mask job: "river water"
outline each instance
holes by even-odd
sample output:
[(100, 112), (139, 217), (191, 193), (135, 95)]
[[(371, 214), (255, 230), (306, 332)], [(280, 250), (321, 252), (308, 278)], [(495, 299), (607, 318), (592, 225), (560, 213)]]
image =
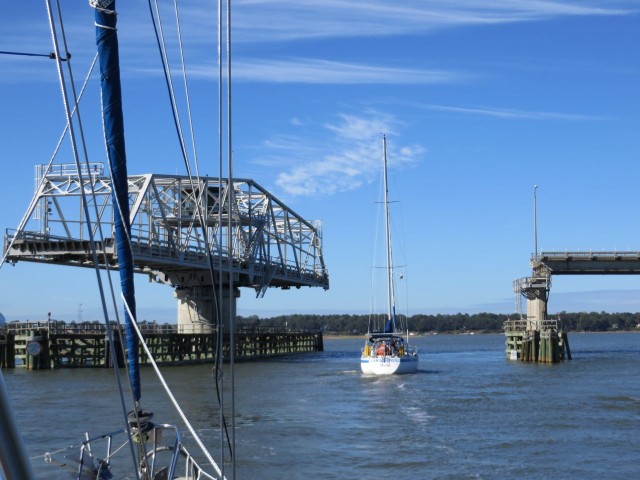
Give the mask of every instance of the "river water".
[[(574, 360), (556, 365), (527, 364), (505, 360), (503, 335), (433, 335), (413, 339), (421, 352), (418, 374), (389, 377), (364, 377), (359, 370), (360, 339), (325, 339), (325, 352), (235, 365), (237, 479), (342, 479), (369, 478), (460, 479), (468, 478), (613, 479), (640, 478), (640, 333), (569, 334)], [(61, 468), (43, 464), (42, 454), (80, 441), (85, 430), (95, 435), (120, 428), (122, 417), (113, 371), (84, 369), (31, 372), (18, 369), (3, 372), (16, 417), (38, 478), (69, 478)], [(210, 365), (166, 368), (162, 371), (190, 419), (217, 459), (220, 441)], [(157, 422), (177, 422), (150, 368), (142, 370), (144, 407), (154, 411)]]

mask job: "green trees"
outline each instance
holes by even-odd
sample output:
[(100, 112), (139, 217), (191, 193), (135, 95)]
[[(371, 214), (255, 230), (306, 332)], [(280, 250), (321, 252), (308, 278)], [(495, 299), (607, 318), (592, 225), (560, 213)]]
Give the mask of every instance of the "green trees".
[[(353, 335), (362, 335), (366, 333), (370, 315), (346, 314), (316, 315), (312, 314), (294, 314), (265, 318), (261, 318), (255, 315), (247, 317), (238, 316), (238, 324), (251, 328), (272, 328), (280, 331), (284, 330), (297, 331), (305, 330), (322, 331), (328, 334)], [(411, 332), (420, 333), (439, 332), (437, 333), (454, 332), (460, 333), (469, 332), (501, 332), (504, 323), (511, 315), (484, 312), (473, 314), (464, 313), (450, 314), (417, 314), (409, 317), (409, 327)], [(560, 319), (569, 331), (597, 331), (640, 330), (640, 313), (577, 312), (572, 314), (564, 311), (551, 317)]]

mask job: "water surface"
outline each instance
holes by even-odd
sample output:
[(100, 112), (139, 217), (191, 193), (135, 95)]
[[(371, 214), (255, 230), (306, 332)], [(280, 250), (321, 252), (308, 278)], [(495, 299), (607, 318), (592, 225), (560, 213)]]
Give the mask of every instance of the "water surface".
[[(486, 478), (542, 478), (621, 479), (640, 478), (640, 334), (621, 333), (617, 334), (570, 334), (573, 361), (552, 365), (527, 364), (505, 360), (503, 335), (438, 335), (414, 338), (421, 354), (418, 374), (387, 377), (364, 377), (359, 370), (360, 339), (325, 339), (325, 352), (280, 358), (256, 363), (242, 363), (235, 366), (235, 392), (237, 479), (347, 479), (369, 477), (435, 479)], [(66, 478), (64, 472), (42, 462), (40, 454), (80, 441), (84, 432), (101, 433), (119, 428), (123, 419), (112, 370), (65, 370), (34, 372), (3, 371), (15, 412), (38, 478)], [(210, 365), (163, 369), (170, 386), (216, 458), (221, 441)], [(143, 406), (154, 411), (158, 422), (178, 422), (178, 418), (164, 398), (150, 368), (143, 372)]]

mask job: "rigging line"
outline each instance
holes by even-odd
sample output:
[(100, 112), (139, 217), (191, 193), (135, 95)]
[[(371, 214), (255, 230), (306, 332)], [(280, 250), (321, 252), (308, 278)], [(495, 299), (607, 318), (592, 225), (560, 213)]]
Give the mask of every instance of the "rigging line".
[[(221, 338), (221, 319), (219, 300), (215, 286), (215, 269), (212, 258), (213, 254), (212, 246), (209, 241), (209, 226), (205, 219), (206, 214), (203, 210), (203, 204), (202, 199), (206, 198), (206, 188), (200, 190), (200, 198), (197, 204), (198, 214), (202, 227), (205, 247), (209, 264), (209, 272), (212, 285), (212, 295), (214, 302), (214, 311), (216, 312), (217, 332), (217, 338)], [(186, 99), (187, 113), (192, 146), (194, 158), (194, 164), (197, 178), (200, 182), (200, 173), (192, 114), (184, 57), (184, 53), (177, 0), (174, 0), (174, 7), (176, 20), (182, 72)], [(185, 155), (185, 161), (189, 175), (193, 191), (193, 180), (191, 176), (190, 167), (188, 160)], [(223, 407), (221, 400), (220, 390), (216, 381), (216, 387), (219, 405), (222, 411)], [(228, 440), (228, 434), (225, 420), (222, 424)], [(216, 360), (222, 351), (221, 349), (216, 352)], [(221, 181), (219, 177), (218, 183), (220, 188)], [(221, 292), (222, 284), (220, 281), (219, 286)], [(184, 138), (180, 139), (184, 144)], [(231, 451), (231, 446), (229, 443), (229, 448)], [(219, 187), (218, 192), (222, 191)], [(218, 202), (220, 206), (219, 198)]]
[[(49, 171), (56, 157), (69, 128), (68, 122), (65, 126), (52, 155), (46, 166), (46, 171)], [(31, 215), (36, 205), (36, 195), (34, 195), (28, 207), (26, 212), (16, 230), (19, 232), (23, 230)], [(82, 98), (89, 80), (98, 58), (96, 54), (78, 96), (78, 105)], [(14, 236), (6, 249), (0, 262), (0, 268), (3, 266), (12, 247), (17, 238)], [(45, 175), (43, 175), (36, 189), (36, 192), (41, 189), (45, 182)], [(71, 113), (71, 119), (75, 116), (78, 107), (75, 105)]]
[(385, 199), (385, 214), (387, 261), (387, 269), (388, 303), (388, 314), (391, 327), (394, 331), (396, 326), (395, 303), (394, 269), (392, 247), (390, 221), (390, 214), (388, 194), (387, 154), (387, 148), (386, 135), (382, 134), (383, 143), (384, 177)]
[[(405, 326), (408, 331), (408, 321), (410, 308), (409, 305), (409, 299), (408, 292), (409, 288), (408, 279), (408, 266), (409, 264), (407, 256), (408, 248), (407, 250), (406, 235), (403, 233), (407, 231), (405, 228), (403, 205), (402, 201), (396, 201), (397, 205), (396, 210), (397, 214), (394, 218), (399, 219), (399, 228), (395, 231), (400, 233), (395, 237), (400, 245), (399, 254), (400, 254), (402, 265), (396, 265), (396, 268), (403, 268), (405, 273), (404, 274), (405, 279), (404, 286), (405, 302), (404, 306), (405, 314)], [(392, 178), (396, 193), (397, 192), (402, 191), (398, 183), (398, 177), (396, 176)]]
[[(183, 158), (193, 193), (199, 190), (199, 198), (196, 204), (197, 213), (203, 232), (203, 239), (209, 263), (209, 270), (213, 287), (215, 284), (215, 280), (212, 259), (212, 250), (209, 240), (208, 227), (203, 210), (202, 203), (202, 199), (205, 194), (205, 189), (196, 189), (188, 157), (180, 120), (177, 109), (177, 104), (174, 91), (164, 37), (158, 2), (155, 2), (155, 9), (158, 22), (154, 16), (151, 0), (148, 1), (151, 19), (154, 29), (159, 50), (168, 91), (172, 108), (172, 112)], [(214, 291), (214, 307), (217, 308), (218, 300)], [(193, 225), (189, 225), (188, 234), (189, 236)], [(199, 182), (199, 172), (197, 177)]]
[[(217, 0), (217, 51), (218, 73), (218, 175), (220, 187), (222, 183), (223, 163), (223, 99), (222, 51), (222, 0)], [(224, 473), (224, 453), (225, 435), (227, 442), (230, 442), (229, 436), (226, 430), (226, 424), (224, 412), (224, 396), (220, 394), (220, 388), (224, 389), (224, 382), (221, 355), (224, 347), (223, 338), (224, 329), (219, 309), (218, 322), (219, 328), (216, 359), (214, 366), (214, 380), (220, 406), (220, 413), (219, 413), (221, 425), (224, 425), (224, 432), (221, 428), (220, 435), (220, 447), (222, 455), (222, 460), (221, 465)], [(222, 225), (222, 196), (220, 191), (218, 198), (218, 229), (217, 236), (220, 253), (218, 257), (219, 267), (218, 273), (219, 285), (222, 285), (223, 278), (222, 259), (222, 242), (223, 238)], [(235, 452), (232, 451), (232, 459)]]
[[(191, 185), (192, 191), (195, 192), (196, 190), (186, 148), (175, 95), (167, 52), (166, 45), (159, 7), (157, 0), (154, 2), (156, 14), (154, 18), (153, 8), (150, 0), (148, 1), (151, 18), (161, 59), (172, 110), (173, 118), (177, 133), (184, 162)], [(213, 253), (208, 239), (208, 226), (202, 208), (202, 201), (196, 202), (199, 220), (202, 227), (205, 246), (209, 259)], [(213, 285), (215, 285), (213, 270), (213, 266), (210, 261), (210, 273)], [(205, 193), (204, 189), (200, 189), (199, 195), (202, 199)], [(199, 181), (200, 177), (196, 163), (196, 177)], [(186, 84), (186, 74), (183, 61), (183, 74)], [(191, 128), (192, 127), (191, 116), (189, 116)], [(193, 145), (195, 151), (195, 141)]]
[[(232, 61), (231, 48), (231, 0), (227, 0), (226, 5), (226, 34), (227, 64), (227, 132), (228, 136), (227, 140), (228, 156), (229, 195), (228, 200), (229, 205), (228, 218), (229, 223), (227, 231), (228, 242), (229, 274), (229, 289), (230, 295), (233, 295), (234, 284), (232, 272), (233, 247), (231, 235), (232, 219), (232, 209), (234, 202), (233, 173), (232, 125), (232, 105), (231, 101), (232, 85), (232, 76), (231, 65)], [(235, 313), (231, 300), (229, 303), (229, 330), (230, 346), (229, 350), (231, 379), (231, 430), (233, 451), (235, 452), (236, 442), (235, 435), (236, 431), (235, 418), (235, 364), (234, 360), (235, 354)], [(235, 480), (236, 476), (236, 455), (232, 456), (232, 477)]]
[[(56, 53), (57, 59), (56, 64), (66, 117), (69, 128), (69, 137), (73, 154), (78, 170), (78, 174), (81, 185), (83, 184), (82, 172), (80, 166), (81, 165), (72, 120), (68, 93), (60, 58), (59, 45), (55, 25), (51, 0), (46, 0), (46, 6), (53, 46)], [(92, 258), (100, 293), (101, 303), (104, 317), (108, 329), (108, 315), (105, 296), (98, 264), (98, 258), (96, 250), (93, 232), (90, 223), (89, 209), (84, 188), (82, 188), (81, 193), (85, 215), (87, 219), (87, 227), (92, 247)], [(56, 4), (61, 33), (66, 51), (66, 38), (59, 1)], [(72, 71), (69, 69), (70, 81), (75, 102), (74, 105), (77, 110), (78, 107), (78, 98), (73, 83)], [(80, 115), (78, 110), (77, 115), (78, 123), (81, 134), (81, 140), (84, 145), (84, 136), (82, 131)], [(116, 371), (116, 375), (121, 394), (122, 392), (118, 372)], [(134, 463), (136, 460), (135, 453), (132, 445), (131, 452)], [(129, 431), (128, 422), (124, 422), (127, 426), (127, 431)], [(139, 478), (137, 472), (135, 477)], [(126, 421), (126, 412), (123, 412), (125, 416)], [(70, 61), (68, 65), (70, 69)]]
[[(192, 191), (196, 191), (187, 152), (175, 95), (175, 91), (172, 80), (163, 27), (161, 19), (159, 6), (157, 0), (154, 2), (156, 14), (154, 18), (153, 8), (150, 0), (148, 1), (151, 18), (161, 59), (172, 110), (172, 113), (181, 151), (191, 185)], [(208, 256), (211, 257), (211, 250), (208, 241), (207, 224), (204, 219), (200, 201), (196, 202), (198, 215), (203, 231), (205, 246)], [(197, 178), (200, 179), (196, 162), (196, 170)], [(204, 190), (200, 190), (200, 197), (204, 196)], [(213, 273), (210, 266), (210, 275), (213, 277)], [(215, 284), (213, 278), (211, 283)], [(191, 225), (188, 230), (191, 231)]]
[[(181, 151), (193, 193), (196, 191), (187, 152), (175, 95), (167, 52), (166, 45), (159, 7), (157, 0), (155, 2), (156, 17), (154, 17), (151, 1), (149, 0), (149, 5), (152, 23), (153, 24), (162, 63), (171, 104), (174, 123), (178, 137)], [(204, 189), (200, 189), (199, 198), (196, 204), (198, 215), (203, 231), (203, 235), (205, 244), (205, 248), (209, 257), (213, 254), (208, 241), (208, 226), (204, 218), (201, 200), (204, 194)], [(212, 265), (210, 265), (210, 272), (212, 284), (215, 285), (213, 270)], [(196, 175), (198, 179), (200, 178), (197, 160), (196, 161)], [(183, 61), (183, 74), (186, 83), (186, 74)], [(190, 225), (187, 234), (189, 236), (192, 229), (192, 225)], [(192, 142), (194, 138), (192, 124), (190, 119), (190, 123), (192, 130)], [(195, 152), (195, 142), (193, 145)], [(157, 17), (158, 22), (154, 21)]]
[(25, 52), (5, 51), (0, 51), (0, 54), (9, 55), (24, 56), (41, 57), (45, 57), (51, 59), (56, 59), (55, 53), (44, 54), (30, 53)]
[[(136, 321), (132, 322), (135, 331), (140, 341), (140, 343), (148, 357), (153, 368), (167, 395), (198, 445), (207, 459), (212, 465), (218, 474), (221, 475), (220, 469), (215, 461), (210, 454), (178, 403), (176, 399), (160, 371), (155, 360), (140, 331)], [(122, 300), (130, 316), (134, 318), (125, 297), (121, 294)], [(225, 479), (224, 475), (222, 478)]]
[[(102, 283), (102, 279), (97, 260), (98, 256), (94, 239), (88, 207), (79, 160), (76, 156), (76, 161), (87, 223), (87, 227), (90, 231), (90, 236), (96, 274), (99, 278), (99, 286), (103, 303), (103, 309), (105, 317), (105, 325), (110, 343), (111, 353), (114, 360), (114, 371), (119, 392), (122, 410), (128, 435), (131, 436), (124, 397), (124, 393), (117, 365), (117, 358), (114, 339), (106, 308), (106, 300)], [(97, 229), (100, 240), (104, 243), (105, 238), (98, 210), (95, 190), (90, 171), (89, 160), (79, 108), (79, 100), (76, 93), (71, 64), (67, 63), (71, 88), (74, 98), (74, 108), (78, 109), (77, 118), (82, 148), (89, 177), (89, 184), (96, 217)], [(122, 330), (117, 309), (114, 290), (109, 268), (106, 251), (103, 249), (103, 258), (107, 271), (107, 276), (111, 294), (113, 307), (115, 312), (120, 334)], [(57, 0), (58, 15), (65, 51), (68, 51), (59, 0)], [(131, 395), (135, 405), (135, 398), (131, 384), (129, 384)], [(134, 463), (136, 460), (134, 449), (131, 445), (131, 452)], [(125, 368), (129, 373), (129, 365), (125, 363)], [(141, 445), (140, 455), (144, 453)]]
[[(181, 126), (177, 110), (177, 106), (166, 53), (166, 48), (157, 0), (155, 3), (158, 20), (158, 25), (154, 15), (151, 0), (148, 3), (152, 23), (156, 37), (165, 76), (166, 83), (172, 107), (172, 113), (179, 140), (181, 150), (189, 179), (192, 187), (192, 191), (196, 191), (194, 181), (189, 162)], [(196, 202), (198, 215), (203, 231), (203, 237), (209, 263), (209, 270), (213, 288), (214, 307), (217, 313), (216, 317), (218, 321), (218, 338), (222, 338), (222, 332), (220, 318), (220, 309), (218, 297), (215, 291), (215, 280), (212, 249), (209, 240), (208, 230), (208, 225), (205, 219), (201, 201)], [(218, 396), (222, 411), (222, 405), (220, 401), (222, 397), (219, 392), (217, 383)], [(216, 359), (220, 357), (222, 350), (221, 347), (216, 355)], [(226, 422), (223, 422), (225, 432), (228, 438), (228, 432), (226, 432)], [(200, 197), (204, 194), (204, 189), (201, 190)]]
[(178, 39), (184, 86), (186, 100), (187, 114), (194, 158), (194, 162), (197, 176), (200, 177), (197, 152), (195, 137), (195, 131), (193, 125), (190, 97), (187, 79), (183, 45), (178, 5), (178, 1), (174, 0), (174, 6)]
[[(156, 14), (158, 21), (157, 25), (154, 16), (150, 0), (149, 6), (157, 42), (159, 49), (164, 71), (173, 113), (174, 121), (178, 135), (181, 149), (187, 172), (193, 191), (196, 191), (187, 152), (178, 111), (170, 70), (169, 62), (166, 50), (166, 44), (160, 14), (159, 7), (157, 1), (155, 2)], [(186, 77), (186, 69), (184, 65), (184, 58), (181, 37), (179, 32), (184, 83), (187, 99), (192, 141), (195, 156), (196, 154), (196, 149), (194, 132)], [(201, 201), (197, 202), (199, 219), (203, 227), (205, 247), (209, 256), (213, 254), (208, 242), (207, 225), (205, 221), (201, 206)], [(197, 158), (196, 159), (196, 178), (200, 180)], [(178, 23), (178, 31), (180, 32), (178, 11), (176, 3), (176, 19)], [(200, 198), (204, 195), (205, 191), (200, 189)], [(211, 265), (209, 270), (214, 271)], [(212, 277), (212, 283), (215, 283)]]
[[(156, 0), (155, 4), (156, 16), (158, 21), (156, 26), (155, 18), (150, 6), (152, 20), (161, 57), (170, 99), (175, 124), (179, 140), (181, 150), (192, 190), (195, 194), (196, 191), (185, 142), (172, 80), (164, 33), (160, 13), (158, 2)], [(197, 158), (194, 132), (189, 99), (181, 37), (177, 4), (174, 1), (178, 29), (182, 66), (183, 76), (187, 98), (187, 103), (189, 123), (191, 131), (191, 140), (195, 158), (196, 177), (200, 182), (200, 177)], [(208, 227), (202, 207), (202, 198), (205, 198), (205, 189), (199, 189), (199, 198), (196, 204), (199, 219), (203, 232), (203, 238), (205, 245), (205, 249), (209, 258), (211, 257), (212, 251), (209, 240)], [(210, 261), (209, 267), (212, 285), (215, 285), (213, 266)], [(190, 225), (187, 234), (189, 236), (192, 229), (192, 225)], [(214, 289), (214, 302), (218, 304)]]
[[(382, 215), (381, 210), (383, 202), (375, 201), (376, 207), (374, 215), (375, 215), (375, 225), (373, 241), (373, 250), (371, 253), (371, 291), (369, 321), (369, 325), (371, 325), (372, 319), (376, 323), (373, 328), (377, 328), (379, 320), (377, 322), (378, 315), (376, 314), (377, 304), (376, 286), (378, 285), (377, 276), (377, 269), (385, 267), (376, 267), (377, 263), (377, 257), (379, 254), (380, 222)], [(383, 197), (383, 176), (381, 173), (378, 178), (378, 198)]]
[[(213, 292), (214, 308), (217, 324), (217, 336), (215, 362), (217, 373), (215, 377), (216, 394), (222, 417), (221, 423), (224, 446), (224, 436), (233, 457), (233, 452), (229, 438), (226, 420), (223, 413), (223, 398), (220, 391), (219, 378), (222, 350), (222, 335), (220, 307), (218, 296), (215, 287), (215, 268), (213, 262), (213, 251), (209, 239), (208, 224), (205, 220), (202, 199), (206, 193), (206, 189), (202, 188), (199, 193), (199, 198), (196, 203), (198, 215), (203, 231), (203, 237), (208, 260)], [(192, 191), (196, 191), (188, 159), (182, 130), (178, 115), (173, 86), (171, 79), (162, 26), (157, 1), (156, 9), (162, 42), (160, 40), (156, 28), (156, 34), (165, 69), (165, 75), (168, 85), (170, 84), (170, 95), (174, 112), (174, 117), (177, 121), (178, 132), (188, 175), (192, 187)], [(195, 137), (192, 119), (184, 59), (182, 40), (177, 2), (174, 2), (180, 49), (185, 92), (187, 97), (187, 106), (196, 173), (199, 182), (200, 176)], [(221, 205), (220, 195), (217, 203)], [(191, 231), (192, 224), (188, 230)], [(219, 285), (223, 284), (221, 279)]]
[[(177, 107), (170, 72), (168, 58), (166, 55), (166, 49), (158, 5), (156, 1), (156, 12), (158, 19), (158, 27), (156, 24), (150, 2), (149, 4), (151, 15), (165, 73), (165, 77), (172, 105), (172, 110), (181, 148), (187, 171), (192, 187), (192, 191), (196, 191), (193, 178), (187, 156), (185, 143), (179, 118), (177, 114)], [(209, 269), (211, 277), (213, 289), (214, 307), (217, 313), (218, 324), (220, 325), (220, 308), (218, 299), (215, 290), (214, 268), (212, 258), (212, 252), (207, 230), (208, 225), (205, 220), (202, 208), (202, 201), (196, 202), (199, 219), (203, 229), (205, 247), (209, 261)], [(189, 106), (189, 116), (192, 135), (192, 142), (194, 150), (194, 155), (196, 155), (195, 142), (193, 134), (193, 129)], [(217, 341), (218, 352), (216, 352), (216, 359), (220, 359), (220, 352), (222, 351)], [(195, 159), (196, 165), (196, 173), (199, 179), (199, 172), (197, 159), (197, 155)], [(222, 330), (218, 327), (218, 338), (222, 339)], [(218, 385), (216, 382), (219, 404), (221, 399)], [(205, 192), (202, 188), (200, 194), (200, 199), (204, 196)], [(183, 75), (186, 83), (186, 77), (183, 60)], [(228, 433), (226, 430), (226, 422), (223, 422), (225, 432), (228, 439)], [(176, 10), (178, 25), (179, 23), (179, 18)]]
[(154, 1), (155, 7), (155, 17), (153, 10), (151, 0), (148, 1), (153, 26), (165, 76), (165, 80), (169, 95), (171, 104), (174, 123), (179, 140), (182, 155), (185, 163), (188, 163), (188, 156), (185, 144), (175, 96), (167, 52), (166, 51), (166, 44), (160, 14), (159, 6), (157, 0)]

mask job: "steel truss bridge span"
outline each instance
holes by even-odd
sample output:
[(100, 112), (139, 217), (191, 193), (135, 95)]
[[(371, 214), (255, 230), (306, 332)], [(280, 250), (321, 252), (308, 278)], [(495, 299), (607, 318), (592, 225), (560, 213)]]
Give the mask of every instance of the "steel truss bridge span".
[[(178, 289), (211, 286), (209, 271), (211, 253), (214, 269), (233, 275), (236, 287), (252, 287), (262, 297), (269, 287), (289, 288), (307, 286), (328, 289), (329, 279), (323, 258), (320, 222), (312, 222), (305, 220), (251, 179), (233, 179), (231, 190), (226, 179), (206, 177), (191, 181), (187, 176), (145, 174), (128, 176), (132, 246), (136, 272), (148, 274), (153, 281), (169, 285)], [(98, 239), (98, 227), (102, 230), (104, 238), (95, 242), (101, 268), (117, 268), (117, 254), (113, 236), (114, 226), (111, 179), (104, 175), (104, 165), (95, 163), (82, 167), (80, 176), (75, 165), (58, 165), (47, 168), (38, 167), (35, 196), (19, 228), (5, 234), (4, 251), (8, 262), (28, 261), (72, 266), (93, 267), (92, 247), (82, 206), (83, 191), (97, 217), (91, 220), (94, 238)]]

